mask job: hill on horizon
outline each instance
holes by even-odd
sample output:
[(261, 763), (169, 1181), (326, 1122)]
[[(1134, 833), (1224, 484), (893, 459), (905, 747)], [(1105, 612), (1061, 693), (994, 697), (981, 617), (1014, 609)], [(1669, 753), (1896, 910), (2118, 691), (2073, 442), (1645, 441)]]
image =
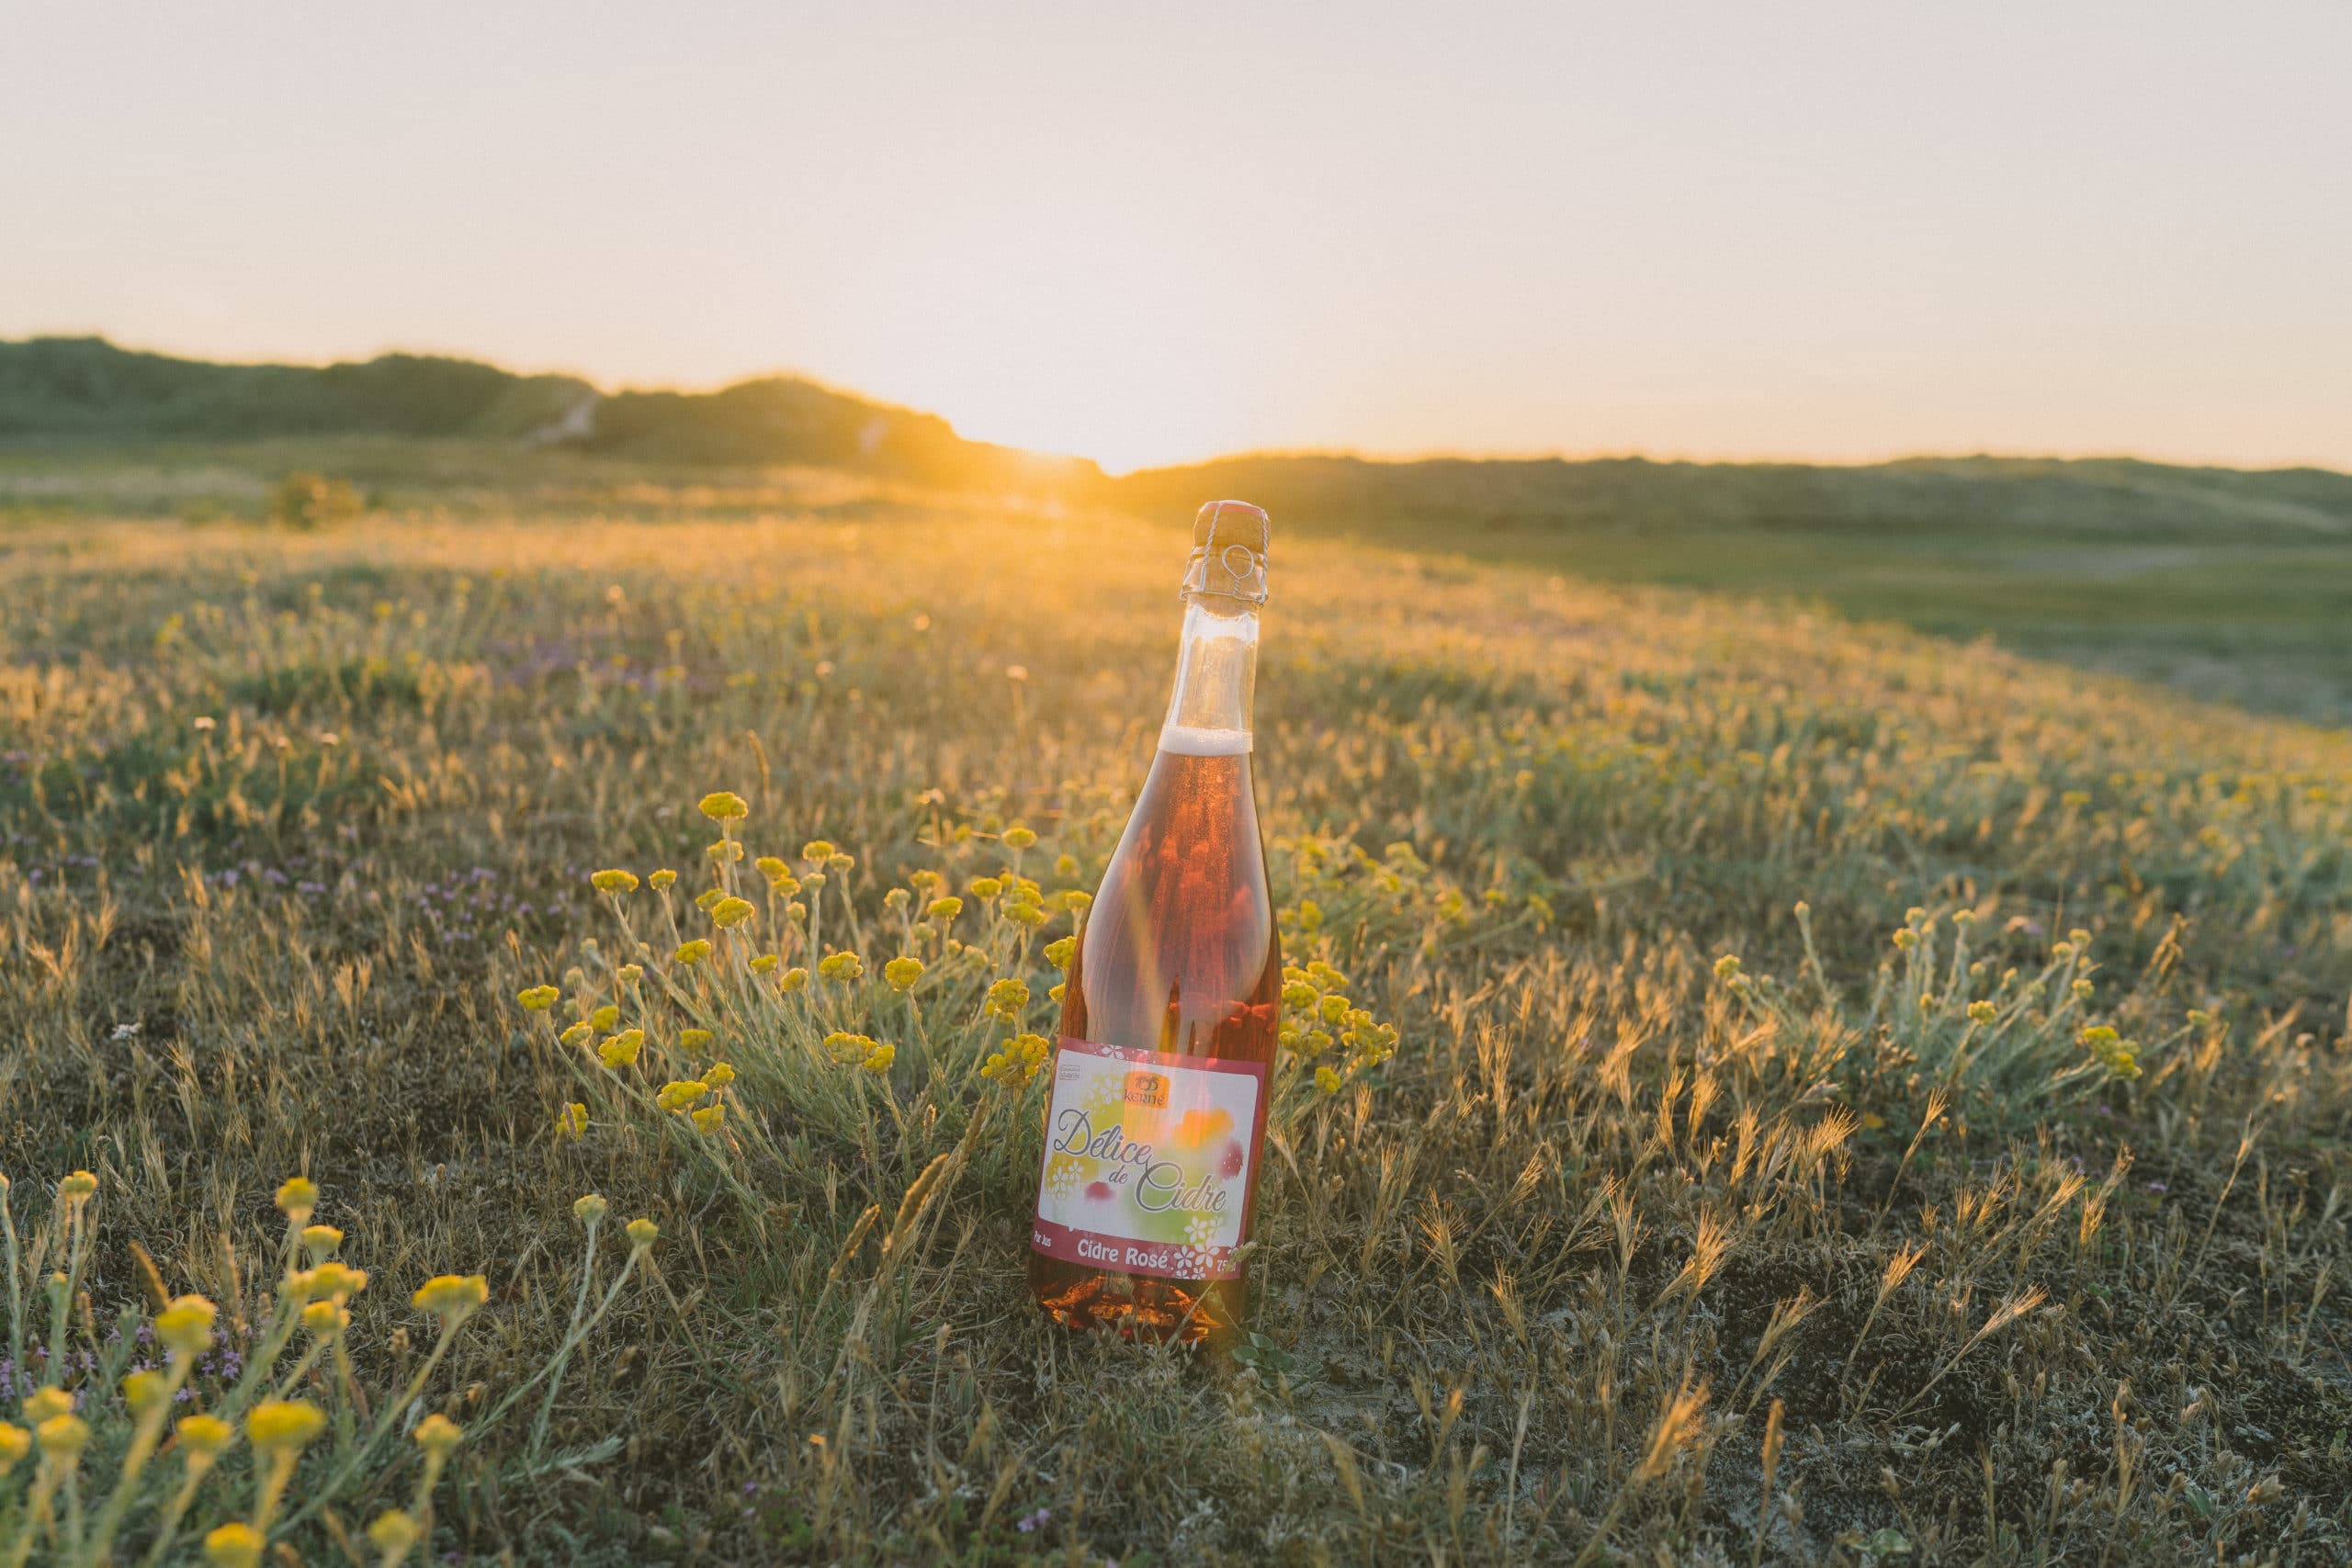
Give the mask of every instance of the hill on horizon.
[(708, 391), (601, 388), (574, 375), (519, 374), (482, 361), (401, 353), (322, 366), (205, 361), (124, 348), (101, 336), (0, 340), (0, 446), (57, 441), (249, 440), (329, 434), (507, 440), (652, 462), (717, 466), (811, 465), (956, 489), (1001, 489), (1151, 512), (1188, 508), (1211, 492), (1245, 494), (1305, 523), (1382, 526), (1431, 520), (1486, 533), (1645, 522), (1667, 512), (1685, 526), (1875, 528), (1890, 522), (2034, 527), (2075, 532), (2205, 529), (2225, 513), (2252, 527), (2320, 538), (2352, 532), (2352, 475), (2310, 466), (2252, 470), (2134, 458), (1926, 455), (1860, 464), (1657, 459), (1642, 456), (1392, 458), (1330, 452), (1248, 453), (1109, 476), (1091, 458), (1039, 453), (964, 438), (944, 417), (875, 400), (798, 376), (757, 377)]
[(1091, 462), (1037, 455), (963, 438), (940, 416), (873, 401), (794, 376), (763, 377), (702, 393), (663, 389), (607, 392), (575, 376), (519, 375), (483, 362), (399, 353), (321, 367), (203, 361), (124, 349), (101, 337), (49, 337), (0, 343), (0, 444), (53, 441), (252, 440), (324, 434), (472, 438), (571, 448), (605, 456), (683, 464), (803, 464), (948, 488), (1081, 483), (1102, 478)]

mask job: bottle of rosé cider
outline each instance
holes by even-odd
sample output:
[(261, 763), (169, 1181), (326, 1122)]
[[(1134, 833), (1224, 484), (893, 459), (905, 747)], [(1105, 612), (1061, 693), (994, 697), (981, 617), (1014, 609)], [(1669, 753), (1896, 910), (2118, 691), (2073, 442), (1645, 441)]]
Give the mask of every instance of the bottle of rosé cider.
[(1063, 1325), (1156, 1339), (1200, 1340), (1236, 1329), (1246, 1307), (1243, 1265), (1235, 1254), (1249, 1241), (1279, 1017), (1280, 949), (1250, 773), (1251, 711), (1269, 531), (1263, 510), (1226, 500), (1201, 508), (1182, 593), (1184, 615), (1173, 693), (1149, 773), (1084, 924), (1066, 983), (1032, 1241), (1031, 1286), (1046, 1313)]

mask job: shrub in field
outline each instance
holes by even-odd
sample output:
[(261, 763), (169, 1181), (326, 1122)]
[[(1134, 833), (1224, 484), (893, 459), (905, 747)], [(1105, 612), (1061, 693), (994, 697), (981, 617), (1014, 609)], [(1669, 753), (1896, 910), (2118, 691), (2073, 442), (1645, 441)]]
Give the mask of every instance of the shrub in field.
[(269, 494), (269, 517), (284, 527), (306, 531), (321, 529), (353, 520), (365, 509), (356, 489), (346, 479), (299, 469), (284, 476)]

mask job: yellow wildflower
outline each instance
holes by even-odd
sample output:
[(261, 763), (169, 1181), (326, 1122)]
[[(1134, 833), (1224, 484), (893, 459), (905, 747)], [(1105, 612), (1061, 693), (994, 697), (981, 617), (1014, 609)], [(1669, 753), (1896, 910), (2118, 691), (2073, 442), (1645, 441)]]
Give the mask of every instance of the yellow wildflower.
[(698, 808), (707, 818), (722, 822), (742, 818), (748, 815), (748, 806), (741, 797), (729, 791), (717, 791), (705, 795), (698, 804)]
[(889, 961), (884, 967), (884, 978), (892, 988), (901, 993), (909, 991), (920, 979), (924, 972), (925, 965), (918, 958), (903, 955)]
[(642, 978), (643, 969), (641, 965), (634, 963), (622, 965), (615, 972), (616, 979), (625, 986), (634, 986)]
[(750, 966), (752, 971), (764, 975), (775, 971), (780, 964), (780, 958), (776, 953), (763, 953), (752, 960)]
[(1010, 1084), (1016, 1082), (1024, 1085), (1032, 1079), (1046, 1059), (1050, 1047), (1045, 1037), (1035, 1033), (1021, 1033), (1006, 1043), (1003, 1048), (989, 1056), (981, 1068), (982, 1076)]
[(1003, 891), (1003, 884), (998, 879), (989, 875), (973, 878), (967, 886), (967, 891), (974, 897), (985, 901), (998, 897)]
[(714, 886), (707, 889), (695, 897), (695, 903), (696, 908), (707, 913), (728, 896), (722, 887)]
[(428, 1416), (418, 1424), (413, 1435), (414, 1440), (430, 1457), (444, 1458), (462, 1440), (463, 1433), (457, 1424), (437, 1412)]
[(26, 1419), (37, 1426), (55, 1416), (71, 1413), (74, 1407), (73, 1396), (60, 1388), (50, 1386), (40, 1389), (21, 1401), (20, 1408)]
[(1967, 1015), (1972, 1021), (1979, 1025), (1988, 1025), (1994, 1021), (1997, 1010), (1992, 1000), (1981, 999), (1970, 1003), (1967, 1010)]
[(175, 1427), (177, 1445), (192, 1470), (208, 1467), (213, 1458), (233, 1439), (233, 1430), (228, 1423), (214, 1416), (199, 1414), (179, 1418)]
[(616, 1024), (619, 1015), (619, 1008), (614, 1004), (605, 1004), (594, 1010), (587, 1020), (595, 1030), (610, 1030)]
[(315, 1337), (324, 1340), (330, 1338), (347, 1324), (349, 1314), (329, 1299), (311, 1302), (304, 1307), (300, 1315), (303, 1327)]
[(463, 1316), (482, 1305), (487, 1301), (487, 1280), (482, 1275), (465, 1276), (443, 1275), (429, 1280), (416, 1291), (412, 1299), (414, 1307), (449, 1320)]
[(555, 1127), (558, 1137), (578, 1138), (583, 1135), (588, 1123), (587, 1109), (582, 1102), (571, 1102), (556, 1114)]
[(1001, 840), (1010, 848), (1015, 851), (1023, 851), (1036, 843), (1036, 834), (1025, 826), (1017, 824), (1005, 830)]
[(787, 863), (775, 856), (760, 856), (753, 863), (754, 868), (772, 884), (790, 874)]
[(1063, 937), (1049, 943), (1043, 949), (1043, 955), (1048, 964), (1057, 969), (1067, 970), (1077, 946), (1075, 937)]
[(690, 965), (700, 962), (712, 952), (712, 943), (707, 939), (696, 938), (683, 943), (673, 954), (673, 960), (679, 964)]
[(741, 861), (746, 852), (743, 845), (738, 840), (722, 839), (707, 846), (706, 855), (711, 862), (730, 863)]
[(895, 1059), (895, 1047), (888, 1043), (876, 1044), (861, 1064), (863, 1069), (878, 1075), (887, 1073)]
[(98, 1186), (97, 1177), (85, 1170), (76, 1170), (61, 1180), (58, 1186), (58, 1196), (62, 1201), (74, 1202), (85, 1201), (95, 1194)]
[(697, 1028), (688, 1028), (681, 1031), (678, 1037), (678, 1043), (681, 1048), (690, 1051), (697, 1050), (708, 1044), (713, 1037), (709, 1030)]
[(1004, 911), (1007, 918), (1025, 929), (1035, 930), (1042, 926), (1048, 918), (1045, 910), (1036, 904), (1026, 901), (1008, 903)]
[(217, 1568), (257, 1568), (265, 1545), (263, 1536), (250, 1525), (233, 1521), (215, 1528), (204, 1537), (204, 1549), (208, 1561)]
[(517, 1000), (526, 1011), (542, 1012), (548, 1010), (559, 998), (560, 993), (556, 986), (539, 985), (518, 993)]
[(199, 1357), (212, 1343), (212, 1327), (218, 1310), (204, 1296), (192, 1294), (180, 1296), (156, 1315), (153, 1325), (157, 1337), (170, 1352), (184, 1358)]
[(953, 896), (945, 896), (934, 899), (926, 907), (925, 919), (944, 925), (953, 922), (960, 914), (963, 905), (962, 898)]
[(627, 1235), (634, 1247), (639, 1249), (649, 1248), (658, 1238), (660, 1234), (660, 1226), (649, 1218), (639, 1217), (630, 1221), (625, 1228)]
[(654, 871), (650, 874), (649, 881), (650, 886), (657, 891), (665, 891), (675, 883), (678, 874), (675, 870), (664, 868)]
[(809, 972), (804, 967), (796, 966), (786, 971), (780, 979), (780, 988), (786, 993), (797, 992), (806, 987), (809, 979)]
[(1325, 1096), (1335, 1094), (1341, 1086), (1341, 1076), (1328, 1065), (1317, 1068), (1315, 1076), (1316, 1087)]
[(402, 1510), (393, 1508), (385, 1510), (366, 1529), (368, 1540), (381, 1553), (385, 1564), (396, 1564), (404, 1559), (421, 1535), (421, 1527), (413, 1517)]
[(635, 891), (639, 885), (639, 879), (635, 874), (624, 869), (606, 869), (593, 873), (589, 880), (596, 891), (616, 896)]
[(324, 1425), (324, 1414), (308, 1401), (266, 1400), (254, 1406), (244, 1422), (247, 1438), (256, 1451), (268, 1452), (298, 1450), (315, 1437)]
[(565, 1029), (559, 1036), (560, 1043), (567, 1046), (576, 1046), (585, 1042), (594, 1031), (590, 1021), (582, 1021), (574, 1023)]
[(588, 1225), (594, 1225), (600, 1222), (608, 1210), (608, 1204), (601, 1195), (591, 1193), (582, 1196), (575, 1201), (573, 1211), (576, 1219)]
[(690, 1115), (695, 1128), (702, 1133), (708, 1134), (717, 1132), (724, 1122), (725, 1108), (723, 1104), (713, 1104), (694, 1111)]
[(122, 1380), (121, 1388), (126, 1407), (135, 1416), (142, 1414), (164, 1398), (167, 1384), (164, 1373), (150, 1370), (132, 1372)]
[(1017, 978), (1007, 977), (994, 982), (986, 995), (983, 1010), (987, 1015), (1009, 1022), (1018, 1022), (1030, 1001), (1030, 991), (1026, 983)]
[(616, 1070), (635, 1064), (643, 1044), (643, 1030), (634, 1028), (609, 1037), (598, 1046), (599, 1059), (605, 1067)]
[(704, 1073), (704, 1079), (713, 1090), (723, 1089), (736, 1079), (736, 1072), (729, 1064), (722, 1061), (715, 1063)]
[(805, 862), (822, 864), (838, 852), (831, 841), (822, 840), (812, 840), (805, 844), (802, 851), (802, 857)]
[(316, 1184), (307, 1178), (296, 1177), (286, 1181), (276, 1190), (275, 1201), (292, 1225), (300, 1226), (307, 1224), (318, 1202), (320, 1191)]
[(2121, 1040), (2114, 1027), (2095, 1026), (2082, 1030), (2078, 1042), (2107, 1069), (2110, 1077), (2120, 1080), (2136, 1079), (2143, 1074), (2136, 1059), (2134, 1043)]
[(77, 1416), (64, 1414), (52, 1416), (40, 1423), (35, 1429), (35, 1438), (46, 1459), (62, 1468), (74, 1467), (90, 1440), (91, 1431), (86, 1422)]
[(858, 980), (864, 973), (862, 958), (855, 952), (842, 951), (827, 955), (818, 965), (818, 973), (825, 978), (845, 982)]
[(716, 904), (709, 912), (714, 923), (721, 929), (729, 929), (741, 925), (752, 918), (755, 912), (754, 908), (749, 901), (741, 897), (727, 897)]
[(367, 1272), (330, 1258), (311, 1271), (311, 1294), (341, 1303), (365, 1290), (369, 1278)]
[(313, 1264), (322, 1262), (335, 1254), (344, 1240), (344, 1233), (335, 1227), (324, 1224), (316, 1224), (304, 1227), (300, 1234), (300, 1238)]
[(0, 1420), (0, 1477), (5, 1477), (29, 1454), (32, 1442), (32, 1435), (24, 1428)]
[(834, 1061), (845, 1064), (861, 1061), (876, 1047), (876, 1043), (867, 1036), (842, 1032), (836, 1032), (825, 1037), (821, 1046)]
[(707, 1084), (700, 1080), (674, 1080), (663, 1086), (656, 1097), (658, 1106), (665, 1111), (683, 1112), (702, 1100), (709, 1092)]

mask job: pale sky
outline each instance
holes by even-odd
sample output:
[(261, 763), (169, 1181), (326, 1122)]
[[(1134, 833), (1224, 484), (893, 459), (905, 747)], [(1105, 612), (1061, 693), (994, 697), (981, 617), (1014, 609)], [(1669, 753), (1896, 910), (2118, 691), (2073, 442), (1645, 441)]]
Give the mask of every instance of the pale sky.
[(2352, 5), (2263, 3), (1654, 4), (0, 4), (0, 334), (101, 331), (125, 344), (210, 356), (326, 359), (407, 347), (632, 383), (705, 385), (783, 368), (946, 415), (967, 434), (1136, 466), (1257, 447), (1838, 458), (1986, 450), (2352, 467)]

